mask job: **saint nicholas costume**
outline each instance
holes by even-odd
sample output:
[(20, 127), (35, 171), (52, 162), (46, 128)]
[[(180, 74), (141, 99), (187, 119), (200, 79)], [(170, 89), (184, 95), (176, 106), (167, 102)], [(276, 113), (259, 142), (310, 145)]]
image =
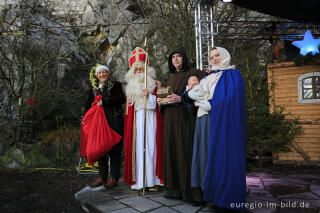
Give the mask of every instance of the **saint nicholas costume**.
[[(129, 63), (130, 65), (130, 69), (125, 77), (127, 84), (126, 90), (127, 100), (125, 118), (125, 125), (124, 138), (125, 152), (124, 175), (124, 181), (130, 185), (132, 189), (139, 190), (143, 188), (144, 172), (143, 174), (144, 162), (146, 171), (145, 175), (146, 181), (146, 187), (152, 188), (151, 187), (163, 185), (163, 116), (159, 111), (156, 101), (157, 82), (155, 79), (155, 70), (147, 65), (147, 89), (149, 93), (146, 99), (146, 129), (144, 126), (145, 97), (142, 90), (145, 89), (144, 81), (145, 73), (135, 73), (135, 69), (145, 69), (145, 63), (147, 59), (147, 53), (142, 49), (138, 47), (131, 54)], [(145, 160), (144, 157), (144, 129), (146, 132), (145, 137), (146, 147)]]

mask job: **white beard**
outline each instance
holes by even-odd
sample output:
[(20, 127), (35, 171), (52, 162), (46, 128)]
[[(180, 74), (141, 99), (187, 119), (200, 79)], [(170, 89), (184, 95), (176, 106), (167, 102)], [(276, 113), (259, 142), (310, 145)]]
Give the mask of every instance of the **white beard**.
[[(144, 106), (144, 102), (145, 96), (143, 95), (144, 83), (144, 73), (140, 73), (138, 74), (130, 75), (126, 75), (127, 86), (126, 87), (126, 96), (128, 97), (128, 101), (132, 104), (135, 104), (135, 108), (143, 108)], [(149, 75), (147, 75), (147, 90), (152, 94), (156, 86), (156, 81)]]

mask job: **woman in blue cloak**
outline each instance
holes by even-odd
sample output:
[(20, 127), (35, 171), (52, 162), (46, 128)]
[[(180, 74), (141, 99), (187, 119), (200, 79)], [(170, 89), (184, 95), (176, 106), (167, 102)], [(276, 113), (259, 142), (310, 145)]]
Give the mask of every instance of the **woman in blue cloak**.
[(229, 209), (243, 209), (246, 201), (246, 115), (244, 85), (240, 72), (230, 65), (230, 55), (227, 50), (221, 47), (213, 47), (209, 56), (212, 67), (208, 72), (208, 75), (200, 81), (201, 93), (190, 90), (183, 99), (187, 101), (191, 99), (200, 101), (207, 100), (211, 107), (199, 107), (197, 117), (194, 137), (192, 167), (191, 170), (191, 187), (200, 187), (204, 193), (203, 200), (212, 203), (216, 206)]

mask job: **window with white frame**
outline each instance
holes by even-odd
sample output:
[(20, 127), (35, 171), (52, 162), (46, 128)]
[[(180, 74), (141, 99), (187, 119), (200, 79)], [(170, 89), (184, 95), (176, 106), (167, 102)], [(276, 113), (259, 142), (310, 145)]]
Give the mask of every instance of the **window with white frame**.
[(298, 80), (298, 99), (299, 103), (320, 103), (320, 72), (310, 72), (312, 73), (307, 73), (300, 76)]

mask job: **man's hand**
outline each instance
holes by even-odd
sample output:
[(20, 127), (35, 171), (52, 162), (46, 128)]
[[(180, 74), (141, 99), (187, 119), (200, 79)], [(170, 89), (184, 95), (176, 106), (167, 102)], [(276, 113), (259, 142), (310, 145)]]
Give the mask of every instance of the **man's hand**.
[(167, 96), (168, 104), (180, 103), (181, 101), (181, 97), (173, 93), (171, 95)]
[(160, 106), (161, 104), (162, 98), (159, 98), (159, 96), (156, 100), (158, 105)]
[(143, 89), (142, 91), (144, 96), (148, 97), (149, 93), (150, 92), (146, 89)]
[(156, 79), (156, 84), (158, 88), (161, 88), (162, 86), (161, 82), (157, 80)]

